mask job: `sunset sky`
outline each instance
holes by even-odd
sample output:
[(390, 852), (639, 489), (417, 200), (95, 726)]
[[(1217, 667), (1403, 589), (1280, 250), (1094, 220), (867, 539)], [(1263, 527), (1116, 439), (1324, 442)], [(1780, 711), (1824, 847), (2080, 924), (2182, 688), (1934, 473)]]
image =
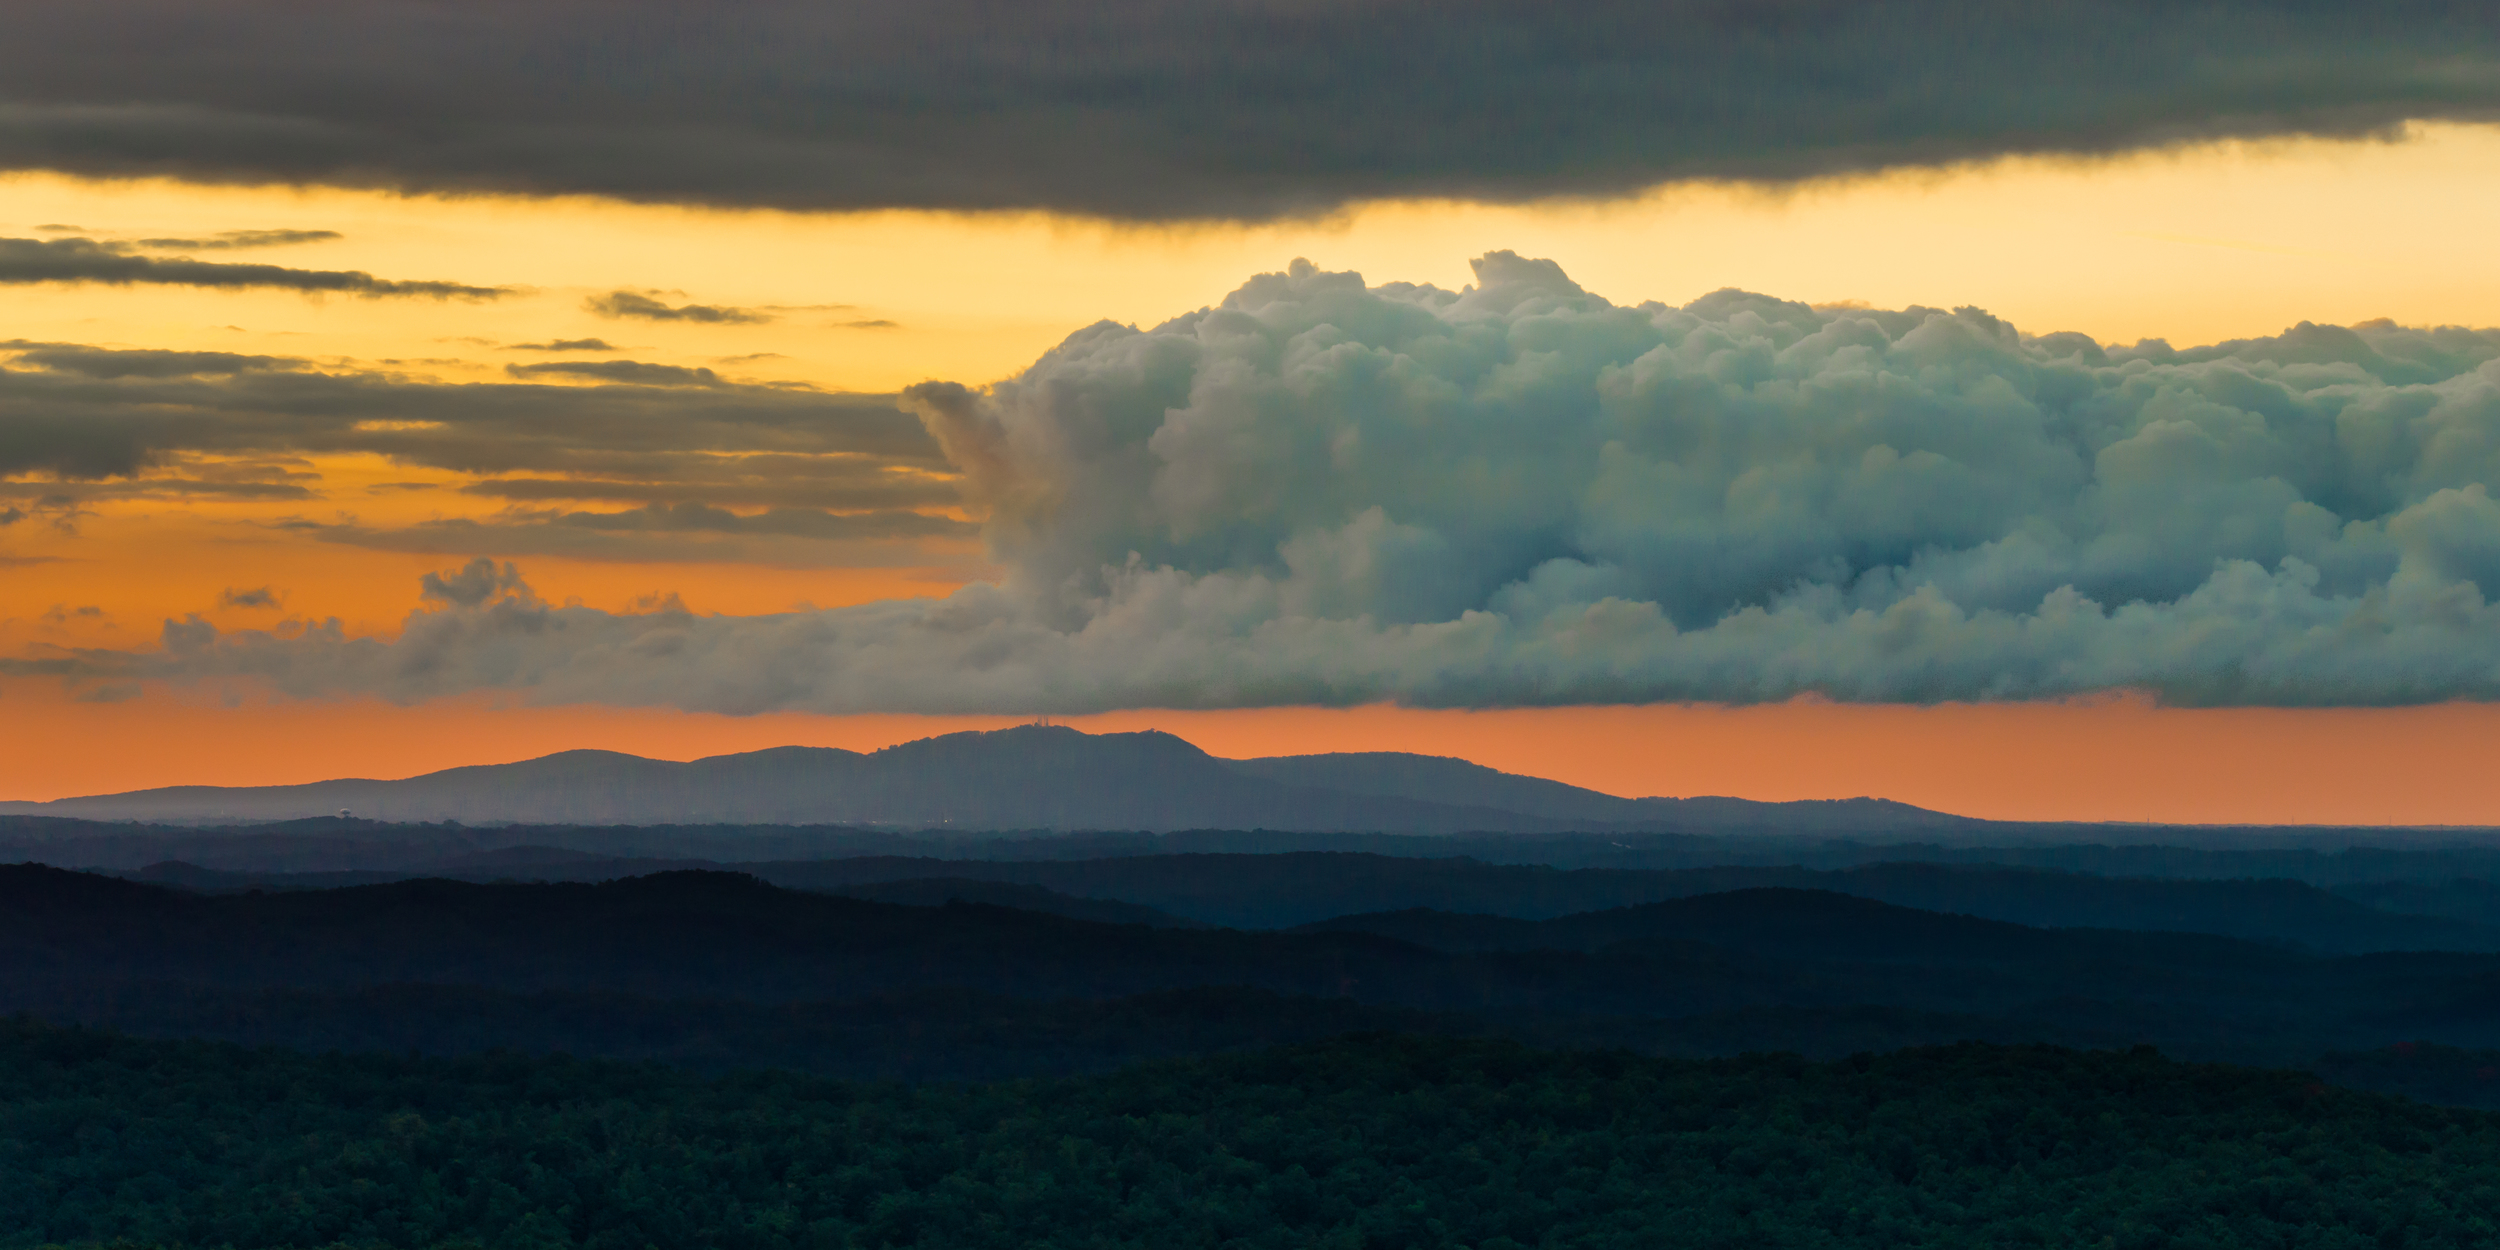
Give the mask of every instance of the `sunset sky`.
[[(1881, 85), (1843, 71), (1900, 49), (1772, 22), (1759, 107), (1740, 128), (1652, 93), (1742, 21), (1700, 6), (1589, 6), (1584, 24), (1696, 23), (1616, 88), (1491, 65), (1477, 94), (1365, 109), (1367, 74), (1448, 86), (1457, 35), (1392, 64), (1260, 58), (1414, 6), (1215, 5), (1263, 22), (1213, 78), (1183, 72), (1229, 40), (1141, 1), (1123, 39), (967, 2), (929, 10), (983, 36), (960, 47), (878, 27), (766, 39), (802, 7), (748, 3), (691, 39), (662, 6), (615, 5), (612, 41), (563, 33), (579, 5), (344, 4), (276, 39), (287, 5), (98, 5), (157, 25), (107, 73), (85, 7), (42, 2), (0, 72), (0, 654), (0, 798), (411, 773), (592, 745), (678, 759), (793, 742), (861, 747), (1048, 716), (1088, 729), (1166, 728), (1226, 756), (1376, 748), (1443, 753), (1628, 795), (1881, 796), (1975, 815), (2020, 818), (2500, 825), (2500, 501), (2500, 229), (2500, 80), (2488, 20), (2451, 5), (2399, 4), (2367, 34), (2217, 3), (2180, 20), (2244, 32), (2238, 60), (2061, 53), (2062, 112), (1998, 119), (1981, 51), (1925, 50)], [(620, 93), (611, 116), (524, 73), (546, 62)], [(921, 80), (980, 65), (987, 95), (930, 102)], [(1519, 51), (1566, 67), (1621, 54), (1558, 39)], [(449, 58), (427, 79), (381, 51), (405, 39)], [(992, 62), (1028, 38), (1068, 63)], [(1490, 3), (1453, 24), (1538, 20)], [(1181, 105), (1201, 80), (1222, 125)]]

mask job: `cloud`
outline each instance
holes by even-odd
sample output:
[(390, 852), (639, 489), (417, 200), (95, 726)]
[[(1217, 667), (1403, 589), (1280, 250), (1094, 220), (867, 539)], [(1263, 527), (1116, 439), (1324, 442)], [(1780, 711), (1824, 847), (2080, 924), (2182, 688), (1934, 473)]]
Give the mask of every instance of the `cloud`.
[(0, 526), (12, 525), (25, 519), (29, 515), (23, 508), (15, 507), (11, 507), (4, 509), (0, 509)]
[(340, 232), (327, 230), (272, 229), (222, 231), (206, 238), (150, 238), (137, 240), (134, 244), (106, 244), (116, 250), (126, 250), (131, 247), (177, 251), (232, 250), (301, 245), (339, 240), (344, 237)]
[(2487, 6), (2444, 0), (2285, 4), (2269, 0), (2063, 0), (1975, 5), (1954, 0), (1589, 0), (1564, 6), (1519, 0), (929, 0), (906, 7), (747, 0), (694, 15), (662, 0), (546, 0), (446, 7), (375, 0), (230, 0), (200, 22), (196, 0), (20, 0), (0, 64), (0, 168), (441, 192), (559, 195), (798, 209), (1053, 209), (1128, 218), (1247, 218), (1317, 211), (1373, 196), (1511, 200), (1613, 194), (1677, 178), (1787, 178), (2030, 152), (2101, 153), (2217, 136), (2374, 134), (2410, 118), (2491, 119), (2500, 103), (2500, 26)]
[(683, 502), (675, 504), (653, 503), (642, 508), (612, 513), (575, 512), (543, 517), (548, 524), (614, 532), (702, 532), (847, 539), (898, 537), (973, 537), (978, 529), (969, 523), (905, 510), (847, 513), (801, 508), (770, 508), (755, 514), (741, 514), (699, 503)]
[(597, 337), (578, 339), (562, 339), (536, 343), (517, 343), (505, 345), (505, 350), (524, 350), (558, 352), (584, 351), (597, 352), (612, 352), (620, 349)]
[(319, 497), (311, 487), (297, 482), (246, 478), (234, 479), (209, 479), (175, 476), (148, 476), (102, 483), (45, 481), (36, 482), (0, 480), (0, 496), (39, 497), (44, 505), (72, 509), (67, 516), (85, 516), (93, 513), (76, 509), (76, 505), (106, 501), (202, 499), (245, 500), (309, 500)]
[(464, 494), (529, 502), (558, 500), (651, 503), (686, 502), (728, 507), (810, 507), (860, 511), (945, 507), (961, 502), (953, 480), (931, 474), (893, 471), (895, 466), (865, 457), (752, 457), (731, 458), (710, 466), (691, 466), (663, 481), (644, 481), (586, 478), (501, 477), (470, 483), (458, 488)]
[(0, 482), (0, 488), (10, 495), (31, 500), (31, 506), (24, 509), (12, 507), (7, 510), (9, 515), (0, 524), (13, 524), (20, 519), (46, 518), (54, 530), (63, 535), (77, 535), (79, 519), (97, 515), (83, 506), (89, 500), (74, 488), (62, 489), (58, 484), (46, 484), (40, 487)]
[(69, 283), (172, 285), (223, 289), (276, 288), (311, 294), (342, 293), (366, 298), (414, 297), (491, 301), (514, 293), (510, 288), (487, 288), (440, 281), (383, 280), (361, 271), (306, 270), (263, 264), (213, 262), (135, 255), (88, 238), (45, 239), (0, 238), (0, 284)]
[(477, 558), (458, 570), (448, 573), (425, 573), (420, 580), (423, 598), (444, 602), (455, 607), (474, 608), (492, 599), (506, 597), (525, 602), (535, 601), (513, 565), (506, 563), (499, 570), (492, 559)]
[(721, 385), (721, 378), (712, 370), (630, 361), (599, 361), (595, 362), (552, 362), (506, 366), (505, 371), (512, 376), (526, 379), (545, 376), (589, 378), (602, 381), (643, 385), (714, 387)]
[[(863, 465), (922, 474), (945, 469), (921, 424), (885, 396), (833, 394), (769, 386), (548, 385), (534, 382), (437, 383), (380, 371), (294, 359), (209, 352), (122, 351), (81, 345), (0, 342), (0, 471), (0, 478), (37, 473), (72, 479), (128, 477), (182, 456), (378, 454), (402, 463), (471, 474), (533, 473), (637, 483), (855, 481)], [(811, 501), (838, 509), (838, 497)]]
[[(1918, 702), (2045, 698), (2130, 687), (2183, 705), (2382, 705), (2500, 696), (2500, 331), (2302, 324), (2278, 336), (2188, 350), (2025, 333), (1977, 309), (1824, 309), (1728, 290), (1681, 307), (1616, 307), (1581, 290), (1554, 264), (1494, 252), (1460, 293), (1296, 267), (1254, 278), (1219, 304), (1146, 331), (1104, 322), (1076, 333), (1020, 376), (984, 391), (933, 383), (906, 393), (959, 471), (1001, 576), (941, 598), (752, 617), (607, 612), (539, 603), (505, 565), (497, 587), (411, 614), (395, 640), (192, 627), (162, 653), (81, 652), (50, 669), (102, 680), (251, 676), (298, 696), (365, 692), (403, 701), (489, 688), (547, 701), (663, 705), (717, 711), (1055, 712), (1375, 702), (1450, 707), (1791, 699)], [(541, 517), (545, 529), (713, 524), (701, 508)]]
[(586, 299), (585, 308), (603, 317), (668, 322), (688, 322), (708, 324), (759, 324), (774, 320), (772, 314), (736, 307), (690, 304), (672, 306), (645, 294), (621, 290)]
[(226, 588), (219, 596), (219, 607), (224, 608), (275, 608), (281, 606), (284, 596), (268, 585), (249, 589)]
[(34, 343), (20, 340), (0, 344), (0, 351), (12, 351), (21, 365), (97, 379), (221, 376), (298, 367), (301, 363), (283, 358), (210, 351), (182, 351), (159, 349), (107, 349), (71, 344)]
[(485, 518), (446, 518), (393, 527), (293, 518), (276, 523), (282, 529), (321, 541), (379, 550), (446, 555), (487, 554), (499, 557), (551, 557), (579, 561), (634, 563), (728, 562), (782, 568), (843, 568), (963, 565), (977, 527), (967, 522), (903, 510), (845, 513), (803, 508), (771, 508), (758, 513), (738, 513), (697, 503), (656, 503), (615, 513), (514, 508)]

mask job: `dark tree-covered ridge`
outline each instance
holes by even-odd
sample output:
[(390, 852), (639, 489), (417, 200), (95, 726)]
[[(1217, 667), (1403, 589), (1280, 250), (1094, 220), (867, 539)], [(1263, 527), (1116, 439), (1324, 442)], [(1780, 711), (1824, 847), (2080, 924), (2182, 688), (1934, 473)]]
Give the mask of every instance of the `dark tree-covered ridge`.
[(2500, 1117), (2333, 1089), (2306, 1074), (2180, 1064), (2153, 1053), (1966, 1045), (1815, 1064), (1782, 1055), (1696, 1063), (1372, 1035), (1242, 1056), (1151, 1065), (1097, 1078), (978, 1086), (859, 1086), (771, 1073), (702, 1080), (658, 1068), (515, 1056), (453, 1061), (292, 1054), (52, 1029), (0, 1024), (0, 1247), (108, 1241), (143, 1247), (812, 1247), (1428, 1247), (1772, 1246), (2473, 1247), (2500, 1237)]

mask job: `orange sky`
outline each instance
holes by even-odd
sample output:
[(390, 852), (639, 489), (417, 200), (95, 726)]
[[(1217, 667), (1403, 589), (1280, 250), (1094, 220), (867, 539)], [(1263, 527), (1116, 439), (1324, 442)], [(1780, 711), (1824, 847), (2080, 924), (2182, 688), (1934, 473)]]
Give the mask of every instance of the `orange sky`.
[[(1727, 284), (1808, 300), (1982, 305), (2030, 330), (2195, 342), (2278, 331), (2291, 319), (2500, 325), (2500, 128), (2430, 127), (2401, 144), (2234, 144), (2100, 162), (2025, 161), (1813, 185), (1785, 194), (1686, 186), (1619, 203), (1513, 207), (1388, 203), (1317, 221), (1234, 228), (1131, 229), (1021, 215), (723, 213), (570, 201), (455, 200), (22, 176), (0, 179), (0, 236), (69, 224), (102, 239), (272, 228), (339, 230), (342, 240), (247, 259), (521, 287), (525, 294), (488, 304), (312, 299), (282, 292), (79, 286), (12, 287), (6, 339), (250, 352), (344, 361), (450, 381), (500, 377), (509, 341), (604, 334), (638, 360), (717, 369), (744, 380), (878, 391), (935, 376), (977, 383), (1013, 372), (1070, 331), (1101, 317), (1149, 323), (1212, 301), (1247, 275), (1299, 256), (1389, 279), (1461, 284), (1467, 258), (1493, 247), (1556, 258), (1588, 288), (1620, 301), (1682, 301)], [(1222, 755), (1383, 748), (1445, 753), (1624, 794), (1879, 795), (1980, 816), (2044, 818), (2500, 824), (2500, 785), (2483, 766), (2500, 712), (2480, 705), (2373, 711), (2163, 711), (2121, 698), (2078, 705), (1602, 709), (1471, 713), (1278, 711), (1122, 714), (1071, 721), (1085, 728), (1167, 727)], [(312, 539), (275, 524), (289, 518), (377, 525), (493, 515), (502, 503), (453, 492), (466, 476), (344, 455), (292, 465), (312, 496), (279, 502), (123, 499), (0, 529), (0, 656), (51, 645), (148, 646), (164, 619), (199, 613), (228, 629), (337, 615), (352, 633), (387, 634), (414, 604), (415, 579), (464, 553), (379, 551)], [(0, 680), (0, 798), (40, 798), (181, 782), (268, 783), (346, 774), (391, 776), (593, 745), (677, 758), (791, 742), (866, 747), (1002, 719), (702, 715), (588, 708), (509, 708), (481, 698), (430, 704), (221, 702), (218, 692), (154, 690), (119, 704), (73, 703), (48, 680)], [(644, 596), (676, 592), (696, 612), (753, 613), (945, 592), (985, 569), (974, 543), (905, 541), (811, 557), (627, 562), (529, 557), (523, 570), (546, 597), (620, 609)], [(583, 312), (584, 295), (621, 286), (672, 292), (667, 298), (800, 310), (754, 326), (616, 323)], [(265, 585), (283, 595), (278, 609), (219, 607), (222, 592)], [(20, 478), (0, 511), (51, 488)]]
[[(1884, 796), (1932, 808), (1994, 819), (2351, 824), (2500, 824), (2500, 772), (2488, 764), (2500, 731), (2500, 707), (2476, 704), (2320, 711), (2158, 709), (2137, 698), (2106, 698), (2059, 704), (1852, 706), (1805, 701), (1742, 709), (1678, 706), (1455, 712), (1391, 708), (1119, 713), (1057, 720), (1093, 732), (1165, 729), (1224, 757), (1392, 749), (1449, 755), (1628, 796), (1730, 794), (1766, 799)], [(0, 708), (0, 796), (31, 800), (175, 783), (280, 784), (343, 776), (396, 776), (587, 746), (676, 759), (795, 743), (868, 750), (937, 733), (1003, 727), (1023, 718), (772, 714), (740, 718), (654, 710), (522, 706), (510, 699), (463, 698), (403, 709), (370, 701), (225, 704), (196, 692), (106, 704), (73, 703), (34, 683), (16, 683)]]

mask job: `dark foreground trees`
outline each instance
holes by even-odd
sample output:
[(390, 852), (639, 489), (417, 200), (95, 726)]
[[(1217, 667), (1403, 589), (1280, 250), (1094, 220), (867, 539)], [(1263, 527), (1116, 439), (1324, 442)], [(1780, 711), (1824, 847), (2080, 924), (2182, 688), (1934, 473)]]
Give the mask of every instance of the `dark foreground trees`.
[(2155, 1054), (1964, 1045), (1816, 1065), (1781, 1056), (1698, 1062), (1528, 1050), (1508, 1043), (1381, 1036), (1128, 1069), (1105, 1077), (971, 1086), (855, 1085), (777, 1073), (706, 1078), (655, 1067), (511, 1056), (452, 1061), (302, 1054), (61, 1030), (22, 1021), (0, 1025), (0, 1247), (89, 1242), (198, 1247), (501, 1247), (1100, 1246), (1179, 1247), (1848, 1246), (2487, 1246), (2500, 1239), (2500, 1118), (2329, 1088), (2307, 1074), (2173, 1063)]

